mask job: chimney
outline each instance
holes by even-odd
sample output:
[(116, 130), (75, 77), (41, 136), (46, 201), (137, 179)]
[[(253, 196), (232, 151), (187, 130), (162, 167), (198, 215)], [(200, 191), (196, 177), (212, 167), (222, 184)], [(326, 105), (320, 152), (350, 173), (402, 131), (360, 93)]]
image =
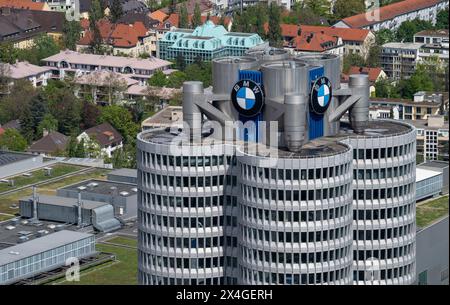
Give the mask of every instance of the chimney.
[(32, 187), (33, 191), (33, 198), (32, 196), (33, 204), (33, 220), (38, 220), (37, 205), (38, 198), (37, 197), (36, 186), (34, 186)]
[(81, 195), (81, 191), (78, 192), (77, 210), (77, 217), (78, 215), (77, 226), (80, 227), (81, 227), (82, 223), (82, 206)]
[(49, 131), (48, 130), (44, 128), (43, 131), (43, 137), (47, 136), (49, 133)]

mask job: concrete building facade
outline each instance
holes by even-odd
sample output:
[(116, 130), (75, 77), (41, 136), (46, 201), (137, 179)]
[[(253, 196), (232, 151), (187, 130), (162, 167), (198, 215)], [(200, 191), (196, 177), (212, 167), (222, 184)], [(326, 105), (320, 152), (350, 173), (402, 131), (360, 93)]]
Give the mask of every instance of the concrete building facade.
[[(390, 121), (368, 120), (369, 83), (367, 75), (351, 75), (347, 89), (340, 89), (340, 60), (338, 56), (322, 55), (290, 57), (286, 51), (271, 49), (248, 53), (245, 57), (232, 57), (213, 60), (213, 89), (204, 93), (201, 82), (185, 82), (183, 89), (183, 128), (161, 128), (145, 131), (138, 135), (137, 147), (138, 179), (139, 267), (138, 280), (142, 284), (411, 284), (415, 279), (415, 130), (411, 125)], [(244, 121), (253, 114), (256, 126), (244, 127), (232, 125)], [(379, 272), (372, 274), (368, 261), (378, 264)], [(278, 122), (278, 127), (264, 127), (261, 122)], [(346, 112), (351, 122), (338, 122)], [(334, 93), (327, 97), (315, 95), (330, 90)], [(229, 126), (231, 121), (232, 129), (220, 131), (219, 126)]]

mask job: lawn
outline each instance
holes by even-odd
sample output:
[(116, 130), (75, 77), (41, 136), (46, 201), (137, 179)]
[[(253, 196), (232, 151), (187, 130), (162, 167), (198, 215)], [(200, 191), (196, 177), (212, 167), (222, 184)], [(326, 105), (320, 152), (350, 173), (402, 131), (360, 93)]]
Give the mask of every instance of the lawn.
[(436, 220), (448, 214), (449, 212), (449, 207), (448, 203), (449, 197), (448, 195), (432, 200), (431, 200), (422, 204), (417, 205), (416, 210), (416, 216), (417, 226), (423, 228), (432, 223)]
[[(108, 170), (104, 169), (96, 169), (90, 172), (80, 174), (63, 179), (59, 181), (43, 184), (37, 187), (37, 192), (41, 194), (51, 195), (55, 195), (58, 188), (71, 184), (79, 182), (90, 179), (105, 179), (105, 175)], [(0, 213), (14, 214), (19, 212), (19, 209), (15, 209), (11, 208), (12, 203), (18, 205), (18, 200), (24, 197), (32, 195), (32, 190), (30, 186), (30, 188), (24, 189), (19, 192), (15, 192), (5, 195), (0, 196)]]
[[(137, 250), (116, 246), (101, 244), (97, 244), (97, 250), (110, 253), (115, 253), (117, 260), (116, 262), (110, 262), (94, 267), (82, 271), (80, 275), (80, 282), (58, 282), (55, 284), (72, 285), (137, 285)], [(137, 247), (137, 241), (133, 239), (121, 237), (116, 237), (107, 241), (130, 246)]]
[(2, 192), (10, 190), (24, 186), (47, 180), (67, 174), (83, 169), (83, 167), (79, 166), (63, 164), (57, 164), (49, 167), (53, 168), (52, 169), (50, 177), (46, 175), (46, 171), (43, 169), (39, 169), (32, 172), (30, 177), (28, 177), (21, 175), (16, 176), (12, 178), (14, 181), (14, 186), (11, 186), (7, 183), (0, 183), (0, 192)]
[(0, 222), (13, 218), (15, 216), (12, 216), (0, 214)]
[(137, 247), (137, 243), (136, 239), (133, 239), (125, 237), (118, 236), (108, 240), (106, 241), (112, 243), (117, 244), (134, 247)]

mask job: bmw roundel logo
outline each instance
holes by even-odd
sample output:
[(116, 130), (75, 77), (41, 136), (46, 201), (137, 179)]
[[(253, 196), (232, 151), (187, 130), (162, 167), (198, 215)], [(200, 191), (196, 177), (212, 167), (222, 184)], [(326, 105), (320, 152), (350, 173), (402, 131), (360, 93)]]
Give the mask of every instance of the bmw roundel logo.
[(261, 112), (264, 102), (264, 94), (262, 88), (254, 81), (245, 79), (237, 82), (234, 86), (231, 93), (231, 99), (232, 103), (235, 108), (241, 115), (249, 117), (254, 116)]
[(310, 95), (310, 104), (312, 111), (318, 114), (323, 114), (327, 109), (330, 103), (332, 96), (332, 86), (330, 80), (326, 77), (319, 77), (313, 84)]

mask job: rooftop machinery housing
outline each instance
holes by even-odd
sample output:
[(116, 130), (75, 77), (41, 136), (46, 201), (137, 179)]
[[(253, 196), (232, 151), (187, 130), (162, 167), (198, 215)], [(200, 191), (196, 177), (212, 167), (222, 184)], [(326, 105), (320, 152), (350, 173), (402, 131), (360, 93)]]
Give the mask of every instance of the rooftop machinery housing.
[[(340, 58), (330, 54), (289, 56), (283, 49), (248, 50), (245, 56), (220, 58), (212, 60), (213, 88), (204, 88), (202, 82), (185, 82), (183, 88), (183, 129), (176, 126), (144, 131), (138, 135), (138, 158), (139, 284), (412, 284), (415, 280), (415, 168), (416, 138), (415, 129), (407, 124), (386, 120), (369, 120), (369, 84), (367, 75), (350, 75), (348, 89), (340, 86)], [(349, 118), (348, 123), (340, 119), (346, 112)]]

